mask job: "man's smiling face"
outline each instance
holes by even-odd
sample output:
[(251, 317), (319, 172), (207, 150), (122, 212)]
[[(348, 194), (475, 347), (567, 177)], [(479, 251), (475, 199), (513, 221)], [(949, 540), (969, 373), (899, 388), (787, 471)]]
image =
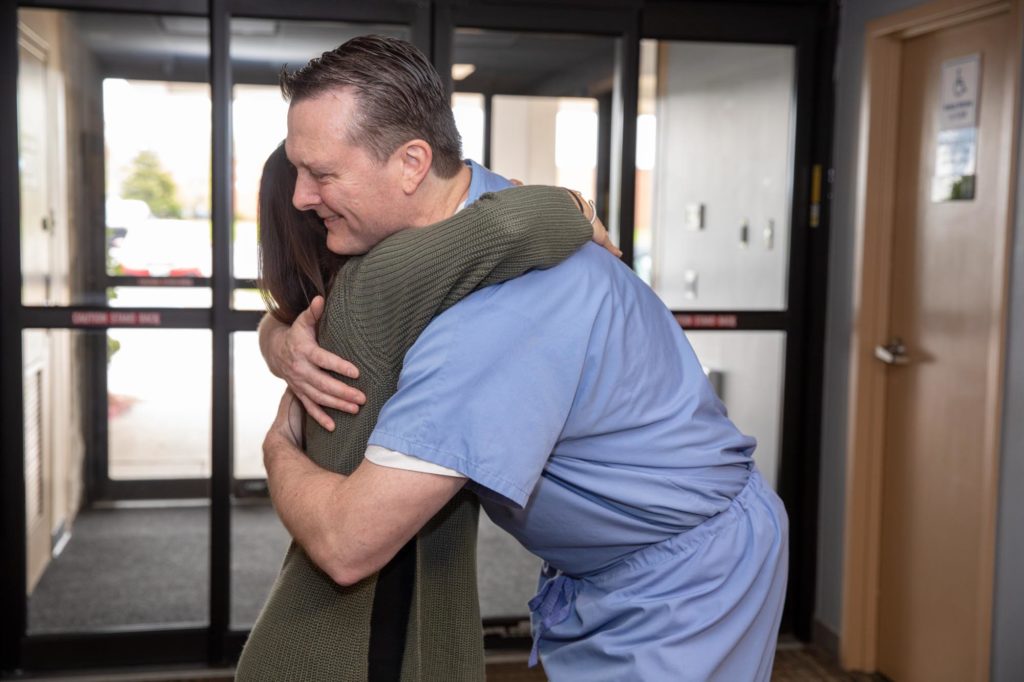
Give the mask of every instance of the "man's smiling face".
[(286, 154), (298, 171), (292, 202), (298, 210), (314, 210), (325, 223), (328, 250), (340, 255), (364, 254), (384, 238), (408, 225), (402, 218), (401, 166), (394, 158), (379, 162), (365, 147), (351, 143), (348, 131), (352, 121), (358, 120), (358, 103), (351, 89), (336, 89), (318, 96), (293, 102), (289, 108)]

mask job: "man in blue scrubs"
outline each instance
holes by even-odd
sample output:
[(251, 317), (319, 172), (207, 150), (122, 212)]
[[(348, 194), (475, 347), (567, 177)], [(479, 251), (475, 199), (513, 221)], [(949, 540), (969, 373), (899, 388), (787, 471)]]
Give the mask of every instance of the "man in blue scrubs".
[[(786, 585), (786, 519), (781, 504), (756, 471), (751, 458), (755, 443), (732, 426), (679, 326), (660, 300), (625, 266), (598, 246), (588, 245), (561, 265), (477, 292), (434, 320), (407, 355), (398, 390), (382, 411), (366, 457), (380, 465), (403, 466), (393, 453), (411, 456), (467, 478), (493, 520), (546, 562), (539, 595), (532, 603), (536, 647), (552, 680), (768, 680)], [(476, 166), (473, 178), (488, 171)]]
[[(312, 493), (295, 496), (296, 512), (310, 517), (311, 528), (372, 507), (379, 515), (360, 538), (335, 540), (334, 555), (395, 551), (465, 483), (478, 493), (489, 516), (545, 562), (537, 596), (532, 600), (534, 651), (552, 680), (769, 680), (786, 584), (787, 520), (780, 499), (766, 486), (753, 463), (754, 440), (741, 434), (729, 420), (677, 322), (652, 291), (615, 257), (590, 243), (560, 265), (478, 291), (433, 320), (406, 356), (397, 392), (382, 411), (362, 466), (349, 478), (306, 467), (301, 478), (308, 490), (330, 489), (318, 506)], [(287, 438), (290, 399), (287, 395), (265, 446), (268, 455), (302, 468), (294, 439)], [(509, 183), (474, 163), (464, 205)], [(318, 184), (304, 184), (305, 207), (331, 195)], [(268, 362), (282, 369), (281, 352), (269, 342)], [(373, 495), (370, 505), (352, 498)], [(307, 543), (323, 536), (310, 530)]]

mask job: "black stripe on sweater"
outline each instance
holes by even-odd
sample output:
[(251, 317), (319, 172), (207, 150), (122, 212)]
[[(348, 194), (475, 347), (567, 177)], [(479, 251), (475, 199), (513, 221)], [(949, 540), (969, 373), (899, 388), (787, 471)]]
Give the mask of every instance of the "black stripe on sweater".
[(368, 682), (400, 682), (401, 670), (416, 571), (416, 540), (414, 536), (379, 573), (374, 594), (370, 626), (368, 673)]

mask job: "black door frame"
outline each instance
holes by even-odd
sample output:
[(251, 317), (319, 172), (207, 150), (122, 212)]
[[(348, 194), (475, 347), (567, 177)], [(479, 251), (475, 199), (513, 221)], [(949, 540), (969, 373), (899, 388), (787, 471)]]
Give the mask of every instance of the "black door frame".
[[(796, 109), (790, 226), (790, 247), (786, 310), (776, 311), (722, 310), (673, 310), (685, 329), (712, 329), (726, 333), (750, 330), (782, 331), (786, 337), (783, 391), (783, 417), (777, 491), (786, 506), (790, 522), (790, 566), (782, 629), (805, 641), (811, 640), (816, 572), (818, 490), (825, 300), (828, 251), (828, 203), (821, 200), (823, 169), (831, 168), (831, 128), (833, 89), (831, 74), (838, 19), (836, 4), (745, 5), (743, 13), (731, 13), (716, 1), (658, 3), (644, 9), (641, 39), (790, 45), (796, 49)], [(725, 329), (718, 325), (722, 318), (730, 321)]]
[[(0, 82), (5, 104), (0, 107), (0, 253), (0, 416), (6, 439), (0, 472), (3, 499), (2, 542), (0, 601), (0, 671), (169, 663), (228, 664), (236, 660), (247, 633), (230, 629), (230, 515), (232, 451), (230, 342), (232, 332), (256, 330), (260, 313), (231, 310), (232, 289), (249, 284), (231, 278), (230, 91), (229, 21), (231, 16), (406, 24), (412, 28), (413, 39), (447, 78), (450, 71), (455, 26), (511, 30), (601, 34), (618, 38), (616, 97), (607, 106), (613, 113), (608, 154), (612, 157), (607, 215), (616, 217), (625, 261), (632, 263), (637, 98), (640, 39), (789, 43), (798, 50), (797, 119), (788, 311), (700, 311), (699, 316), (677, 311), (690, 328), (701, 328), (703, 315), (736, 315), (736, 329), (780, 330), (787, 333), (783, 438), (778, 485), (791, 519), (791, 570), (784, 627), (801, 639), (809, 640), (813, 605), (829, 203), (812, 194), (813, 177), (830, 167), (832, 72), (838, 10), (835, 1), (657, 2), (603, 0), (491, 1), (447, 0), (353, 0), (343, 3), (260, 0), (26, 0), (0, 5), (0, 44), (10, 46), (0, 53)], [(169, 629), (126, 628), (67, 635), (27, 635), (25, 504), (23, 453), (22, 330), (30, 328), (81, 329), (73, 315), (106, 310), (99, 307), (42, 308), (21, 305), (17, 109), (17, 13), (19, 6), (53, 9), (114, 11), (205, 16), (210, 18), (210, 78), (213, 115), (212, 148), (213, 272), (228, 274), (210, 278), (214, 301), (210, 309), (130, 309), (136, 312), (159, 312), (165, 328), (211, 329), (213, 340), (212, 476), (202, 483), (211, 499), (210, 609), (207, 626)], [(818, 211), (814, 227), (808, 213)]]

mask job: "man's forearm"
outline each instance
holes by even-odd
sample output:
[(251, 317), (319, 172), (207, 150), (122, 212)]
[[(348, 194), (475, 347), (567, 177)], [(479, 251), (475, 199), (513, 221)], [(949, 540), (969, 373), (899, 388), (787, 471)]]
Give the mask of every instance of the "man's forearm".
[(352, 585), (381, 569), (465, 484), (465, 478), (384, 467), (365, 460), (351, 476), (343, 476), (321, 468), (296, 447), (295, 443), (273, 428), (264, 443), (264, 456), (272, 502), (285, 526), (315, 564), (340, 585)]
[(343, 582), (344, 578), (335, 573), (336, 560), (334, 531), (337, 526), (336, 515), (339, 509), (345, 476), (324, 469), (315, 463), (292, 443), (282, 437), (268, 437), (264, 444), (264, 459), (270, 496), (275, 508), (285, 527), (318, 566), (338, 582)]

